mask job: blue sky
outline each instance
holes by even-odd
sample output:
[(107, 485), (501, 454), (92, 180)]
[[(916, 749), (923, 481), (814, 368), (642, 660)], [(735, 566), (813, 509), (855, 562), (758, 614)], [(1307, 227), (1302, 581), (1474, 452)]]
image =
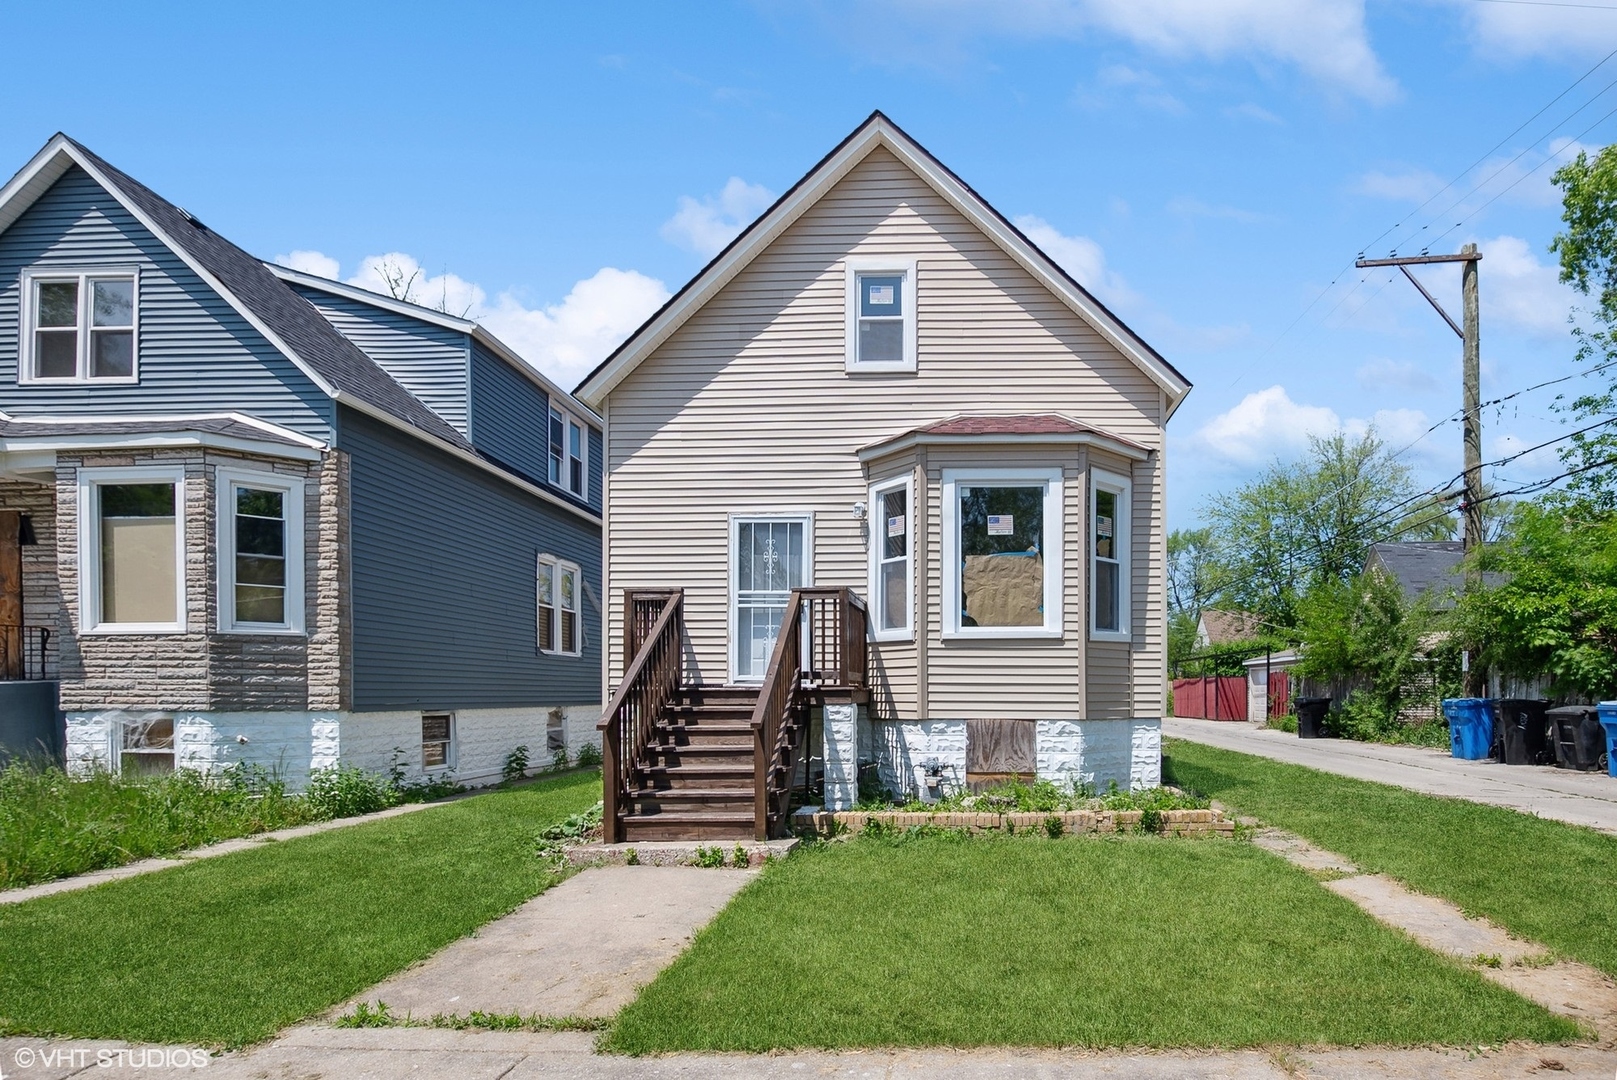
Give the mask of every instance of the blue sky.
[[(1547, 245), (1558, 225), (1554, 164), (1617, 133), (1617, 59), (1596, 71), (1516, 136), (1511, 132), (1617, 47), (1617, 11), (1512, 0), (1094, 0), (825, 2), (570, 5), (92, 4), (67, 28), (47, 4), (8, 10), (8, 39), (41, 47), (10, 50), (0, 76), (0, 168), (19, 168), (54, 130), (65, 130), (254, 253), (373, 284), (378, 264), (419, 270), (415, 298), (471, 312), (567, 386), (875, 107), (880, 107), (1031, 234), (1198, 384), (1170, 427), (1171, 521), (1190, 525), (1203, 498), (1298, 450), (1303, 433), (1375, 425), (1399, 448), (1459, 406), (1459, 342), (1405, 281), (1351, 270), (1357, 252), (1480, 243), (1485, 399), (1575, 370), (1565, 322), (1575, 298), (1558, 284)], [(1557, 433), (1550, 400), (1576, 382), (1524, 395), (1486, 417), (1485, 458), (1501, 457)], [(1405, 453), (1426, 484), (1458, 471), (1459, 431), (1451, 422)], [(1506, 484), (1554, 473), (1554, 451), (1538, 451), (1496, 471)], [(1458, 269), (1437, 268), (1422, 276), (1458, 317)]]

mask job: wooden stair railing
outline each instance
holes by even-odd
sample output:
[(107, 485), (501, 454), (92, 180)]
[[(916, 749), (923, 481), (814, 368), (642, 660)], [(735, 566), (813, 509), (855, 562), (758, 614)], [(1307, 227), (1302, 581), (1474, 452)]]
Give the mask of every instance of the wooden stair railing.
[(683, 664), (683, 589), (656, 591), (631, 591), (626, 597), (625, 656), (629, 658), (622, 681), (598, 725), (602, 738), (603, 796), (603, 840), (607, 843), (619, 843), (625, 794), (633, 789), (646, 749), (655, 738), (655, 725), (681, 685)]
[(863, 691), (867, 689), (868, 651), (868, 619), (864, 603), (848, 588), (798, 588), (791, 593), (751, 721), (754, 737), (755, 835), (761, 841), (781, 834), (787, 819), (792, 781), (798, 767), (797, 750), (805, 743), (811, 692)]

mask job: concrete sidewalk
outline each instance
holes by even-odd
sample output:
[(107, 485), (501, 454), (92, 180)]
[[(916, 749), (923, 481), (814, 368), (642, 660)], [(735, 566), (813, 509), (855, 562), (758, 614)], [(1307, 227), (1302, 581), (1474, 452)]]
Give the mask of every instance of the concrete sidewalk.
[(1309, 767), (1349, 777), (1403, 787), (1415, 791), (1514, 809), (1546, 818), (1617, 834), (1617, 778), (1595, 773), (1582, 773), (1545, 766), (1509, 766), (1489, 761), (1460, 761), (1443, 751), (1417, 747), (1384, 745), (1337, 739), (1303, 740), (1293, 734), (1257, 727), (1245, 722), (1168, 718), (1163, 721), (1163, 735)]

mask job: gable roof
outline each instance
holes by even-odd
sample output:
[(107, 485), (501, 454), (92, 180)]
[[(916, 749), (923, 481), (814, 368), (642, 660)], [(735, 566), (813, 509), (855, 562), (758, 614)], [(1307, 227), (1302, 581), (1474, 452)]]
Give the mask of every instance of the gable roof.
[(1256, 637), (1262, 624), (1261, 618), (1253, 613), (1212, 609), (1204, 609), (1199, 616), (1199, 629), (1204, 631), (1208, 644), (1215, 646), (1235, 643)]
[(416, 436), (594, 522), (599, 516), (515, 474), (482, 454), (454, 427), (410, 393), (259, 260), (64, 134), (58, 133), (0, 190), (0, 233), (6, 229), (73, 166), (81, 168), (311, 380), (328, 397)]
[[(1367, 560), (1367, 568), (1377, 569), (1393, 578), (1399, 585), (1406, 601), (1412, 602), (1433, 589), (1459, 590), (1464, 584), (1460, 571), (1464, 555), (1464, 544), (1456, 541), (1415, 542), (1379, 542), (1372, 545)], [(1439, 601), (1440, 606), (1451, 606), (1452, 601)]]
[(407, 301), (383, 295), (367, 289), (272, 263), (266, 262), (265, 267), (281, 280), (342, 297), (468, 335), (488, 349), (551, 396), (576, 404), (577, 409), (599, 424), (601, 419), (593, 410), (557, 385), (520, 355), (476, 321), (462, 318)]
[(997, 210), (878, 109), (863, 122), (704, 267), (574, 389), (574, 394), (596, 409), (607, 394), (872, 151), (880, 147), (892, 153), (944, 199), (1151, 378), (1167, 394), (1170, 416), (1192, 387), (1189, 381)]

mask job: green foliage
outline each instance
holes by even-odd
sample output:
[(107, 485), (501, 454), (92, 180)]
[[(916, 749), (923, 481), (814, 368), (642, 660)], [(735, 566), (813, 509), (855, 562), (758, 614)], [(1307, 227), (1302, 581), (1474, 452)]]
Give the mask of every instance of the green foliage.
[(1617, 837), (1507, 809), (1448, 798), (1441, 798), (1171, 739), (1167, 745), (1163, 772), (1176, 784), (1191, 786), (1268, 824), (1294, 831), (1319, 846), (1347, 857), (1365, 871), (1393, 875), (1421, 893), (1444, 898), (1509, 930), (1515, 936), (1544, 944), (1617, 977)]
[(553, 771), (562, 771), (568, 769), (570, 765), (570, 760), (568, 752), (565, 747), (561, 747), (554, 752), (550, 768)]
[(1419, 722), (1403, 722), (1376, 694), (1356, 689), (1331, 713), (1328, 722), (1331, 732), (1340, 737), (1358, 741), (1425, 746), (1447, 750), (1450, 746), (1449, 727), (1442, 718)]
[(1432, 705), (1441, 696), (1451, 696), (1459, 689), (1459, 654), (1432, 605), (1437, 598), (1428, 596), (1413, 604), (1406, 601), (1398, 584), (1389, 577), (1370, 571), (1339, 581), (1321, 581), (1299, 605), (1299, 635), (1304, 651), (1294, 670), (1302, 676), (1326, 681), (1356, 676), (1369, 679), (1369, 686), (1354, 695), (1361, 716), (1375, 728), (1390, 728), (1404, 710), (1420, 705)]
[(1569, 500), (1551, 500), (1520, 508), (1511, 538), (1483, 554), (1483, 566), (1503, 575), (1498, 585), (1466, 594), (1460, 606), (1460, 631), (1481, 661), (1509, 674), (1527, 676), (1549, 673), (1557, 691), (1604, 699), (1617, 696), (1617, 513), (1590, 513)]
[(599, 768), (602, 763), (602, 757), (600, 749), (592, 744), (587, 743), (579, 749), (576, 759), (576, 765), (580, 768)]
[(711, 846), (697, 845), (694, 854), (694, 865), (704, 868), (719, 868), (725, 866), (725, 851), (721, 846), (715, 845)]
[(399, 802), (399, 785), (391, 778), (346, 763), (333, 767), (311, 771), (306, 797), (315, 817), (322, 819), (356, 816), (385, 809)]
[(288, 794), (282, 780), (262, 767), (234, 766), (211, 780), (192, 770), (130, 779), (104, 772), (71, 777), (58, 767), (15, 760), (0, 770), (0, 888), (16, 887), (120, 865), (144, 858), (170, 855), (221, 840), (307, 823), (321, 814), (303, 797)]
[(1162, 787), (1134, 791), (1121, 789), (1113, 782), (1105, 793), (1097, 794), (1087, 784), (1060, 785), (1048, 780), (1038, 780), (1031, 784), (1012, 781), (975, 793), (959, 791), (932, 802), (912, 800), (896, 807), (891, 803), (876, 803), (855, 808), (863, 810), (899, 809), (906, 812), (964, 813), (1056, 813), (1078, 810), (1159, 810), (1206, 809), (1210, 802), (1196, 794)]
[(875, 1047), (1221, 1047), (1287, 1045), (1472, 1045), (1514, 1038), (1555, 1040), (1572, 1036), (1576, 1027), (1377, 923), (1278, 858), (1247, 844), (1177, 843), (1130, 835), (1050, 844), (999, 836), (969, 840), (940, 831), (817, 845), (767, 867), (612, 1023), (603, 1048), (628, 1053)]
[(1386, 511), (1408, 498), (1412, 489), (1410, 468), (1396, 460), (1373, 429), (1361, 436), (1311, 437), (1309, 453), (1294, 463), (1276, 462), (1255, 481), (1210, 500), (1203, 513), (1212, 531), (1212, 547), (1229, 580), (1218, 596), (1221, 603), (1259, 614), (1273, 626), (1288, 627), (1296, 622), (1298, 601), (1320, 583), (1345, 582), (1361, 569), (1368, 543), (1387, 537)]
[[(214, 1046), (250, 1043), (338, 1004), (520, 905), (560, 879), (531, 857), (535, 832), (600, 798), (599, 776), (575, 774), (479, 795), (423, 811), (276, 843), (96, 887), (0, 908), (0, 1032)], [(176, 918), (182, 921), (184, 948), (176, 948)]]
[(502, 781), (507, 784), (513, 783), (524, 778), (526, 774), (530, 763), (528, 745), (522, 744), (513, 748), (507, 755), (502, 767)]
[(566, 848), (595, 835), (601, 827), (604, 811), (604, 804), (598, 801), (592, 807), (577, 813), (570, 814), (560, 821), (550, 825), (541, 830), (536, 846), (536, 855), (556, 872), (560, 872), (566, 867)]

